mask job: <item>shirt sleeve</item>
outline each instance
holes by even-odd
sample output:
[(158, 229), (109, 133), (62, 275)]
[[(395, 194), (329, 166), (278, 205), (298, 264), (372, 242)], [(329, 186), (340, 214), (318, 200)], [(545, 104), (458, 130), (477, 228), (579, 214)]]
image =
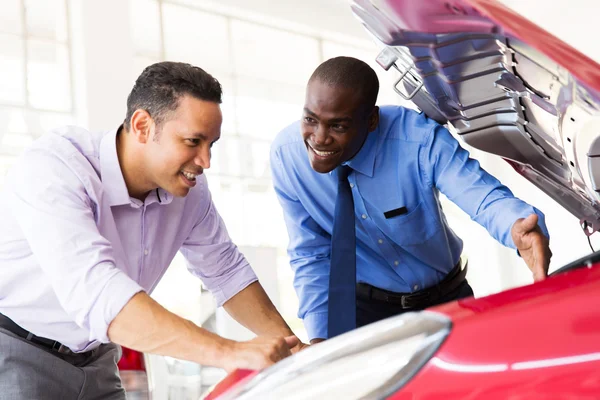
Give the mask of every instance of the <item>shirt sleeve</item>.
[(279, 201), (282, 207), (289, 237), (288, 253), (292, 269), (294, 273), (294, 286), (299, 298), (299, 309), (298, 316), (303, 320), (309, 339), (322, 338), (327, 338), (327, 319), (331, 236), (321, 228), (308, 213), (297, 197), (288, 179), (283, 165), (278, 155), (272, 149), (271, 156), (271, 166), (274, 188)]
[(70, 160), (66, 163), (55, 155), (39, 150), (28, 151), (25, 157), (15, 165), (8, 176), (5, 194), (8, 198), (8, 203), (34, 255), (56, 295), (61, 306), (79, 326), (90, 332), (90, 341), (110, 342), (107, 333), (109, 325), (133, 295), (143, 289), (116, 265), (111, 243), (101, 235), (96, 225), (92, 202), (81, 180), (72, 170), (74, 164), (78, 169), (85, 168), (79, 160)]
[(181, 251), (187, 262), (188, 270), (195, 276), (201, 279), (211, 293), (215, 296), (218, 306), (220, 306), (253, 282), (258, 281), (255, 273), (243, 255), (229, 237), (225, 224), (216, 209), (207, 186), (206, 180), (204, 180), (203, 197), (200, 201), (205, 202), (206, 207), (201, 207), (201, 211), (196, 224), (182, 246)]
[(475, 221), (487, 229), (490, 234), (503, 245), (516, 249), (511, 234), (512, 225), (520, 218), (525, 218), (534, 213), (539, 217), (538, 224), (545, 235), (549, 237), (543, 212), (515, 197), (511, 191), (494, 177), (481, 168), (479, 162), (469, 157), (468, 153), (449, 132), (446, 128), (436, 124), (428, 142), (421, 150), (421, 166), (426, 173), (431, 185), (436, 187), (471, 217)]

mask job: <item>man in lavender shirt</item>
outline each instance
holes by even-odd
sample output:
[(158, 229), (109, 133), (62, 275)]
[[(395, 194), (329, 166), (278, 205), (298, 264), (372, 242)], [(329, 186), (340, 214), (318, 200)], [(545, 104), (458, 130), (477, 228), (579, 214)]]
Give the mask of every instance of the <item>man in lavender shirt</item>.
[[(125, 398), (116, 369), (121, 345), (143, 352), (161, 354), (231, 370), (235, 368), (263, 368), (291, 354), (289, 349), (302, 347), (265, 293), (248, 262), (232, 242), (210, 196), (203, 170), (210, 167), (211, 147), (219, 139), (222, 120), (220, 107), (222, 91), (218, 81), (201, 69), (187, 64), (164, 62), (147, 67), (137, 80), (128, 98), (126, 120), (116, 131), (93, 133), (77, 127), (65, 127), (42, 136), (18, 160), (9, 173), (0, 202), (0, 399), (28, 399)], [(185, 256), (190, 273), (200, 278), (224, 307), (235, 319), (258, 335), (253, 341), (239, 342), (224, 339), (164, 309), (149, 297), (178, 250)]]

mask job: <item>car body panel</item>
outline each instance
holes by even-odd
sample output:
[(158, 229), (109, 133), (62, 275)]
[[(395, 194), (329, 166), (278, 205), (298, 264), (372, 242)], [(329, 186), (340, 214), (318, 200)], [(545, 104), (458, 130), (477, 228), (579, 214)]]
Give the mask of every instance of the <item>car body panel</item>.
[(240, 384), (256, 375), (259, 371), (252, 370), (246, 369), (236, 369), (230, 373), (211, 390), (202, 400), (215, 400), (219, 398), (223, 394), (224, 394), (233, 387)]
[(453, 322), (453, 328), (448, 339), (428, 363), (393, 399), (472, 399), (476, 398), (497, 399), (513, 398), (518, 399), (542, 398), (546, 399), (593, 398), (600, 396), (600, 304), (600, 264), (586, 266), (586, 260), (581, 260), (582, 268), (550, 278), (545, 281), (478, 299), (470, 298), (429, 309), (449, 316)]

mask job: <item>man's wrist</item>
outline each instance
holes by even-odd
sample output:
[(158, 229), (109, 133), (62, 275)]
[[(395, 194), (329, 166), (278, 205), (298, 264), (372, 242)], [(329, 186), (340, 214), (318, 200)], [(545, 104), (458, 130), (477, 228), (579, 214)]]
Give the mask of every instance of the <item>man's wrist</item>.
[[(213, 348), (208, 351), (210, 355), (208, 359), (208, 363), (220, 368), (230, 371), (230, 359), (234, 356), (235, 350), (235, 346), (236, 342), (232, 340), (226, 339), (215, 334), (216, 338), (214, 342)], [(200, 362), (200, 364), (206, 364), (206, 360), (204, 363)]]
[(296, 336), (294, 332), (286, 324), (285, 328), (282, 328), (282, 332), (281, 336), (287, 337), (288, 336)]
[(258, 332), (254, 332), (258, 336), (271, 337), (284, 337), (296, 335), (294, 333), (288, 325), (283, 319), (282, 317), (279, 317), (275, 324), (270, 324), (270, 326)]
[(220, 368), (227, 369), (231, 367), (231, 359), (235, 357), (235, 346), (237, 342), (218, 335), (194, 324), (190, 323), (192, 328), (187, 336), (186, 341), (193, 350), (193, 354), (190, 360), (202, 365), (208, 365)]

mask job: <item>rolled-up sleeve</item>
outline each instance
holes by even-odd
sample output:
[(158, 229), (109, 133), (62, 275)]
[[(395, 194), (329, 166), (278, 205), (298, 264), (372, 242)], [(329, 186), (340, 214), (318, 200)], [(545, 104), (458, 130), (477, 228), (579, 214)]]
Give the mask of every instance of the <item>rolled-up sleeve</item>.
[(458, 141), (452, 137), (446, 128), (436, 124), (427, 143), (422, 149), (420, 162), (431, 184), (436, 187), (471, 217), (475, 221), (484, 227), (497, 240), (506, 246), (516, 249), (511, 234), (511, 229), (516, 220), (520, 218), (525, 218), (534, 213), (538, 215), (538, 224), (546, 236), (549, 236), (545, 223), (544, 214), (536, 208), (515, 197), (512, 192), (497, 179), (488, 173), (480, 166), (479, 162), (469, 157), (469, 153), (459, 145)]
[(83, 183), (74, 172), (63, 160), (52, 154), (39, 150), (28, 152), (27, 158), (16, 166), (8, 176), (5, 194), (8, 198), (8, 203), (33, 253), (56, 295), (60, 304), (76, 324), (90, 332), (90, 340), (96, 340), (108, 343), (108, 326), (134, 294), (142, 290), (138, 284), (122, 271), (128, 268), (116, 265), (111, 243), (101, 235), (96, 225), (92, 202), (87, 193)]
[(244, 256), (230, 238), (224, 223), (213, 203), (207, 186), (202, 200), (207, 206), (202, 208), (201, 214), (197, 216), (198, 220), (190, 234), (181, 247), (181, 251), (187, 262), (188, 270), (195, 276), (201, 279), (207, 288), (215, 297), (218, 306), (220, 306), (249, 285), (257, 280), (256, 275)]

